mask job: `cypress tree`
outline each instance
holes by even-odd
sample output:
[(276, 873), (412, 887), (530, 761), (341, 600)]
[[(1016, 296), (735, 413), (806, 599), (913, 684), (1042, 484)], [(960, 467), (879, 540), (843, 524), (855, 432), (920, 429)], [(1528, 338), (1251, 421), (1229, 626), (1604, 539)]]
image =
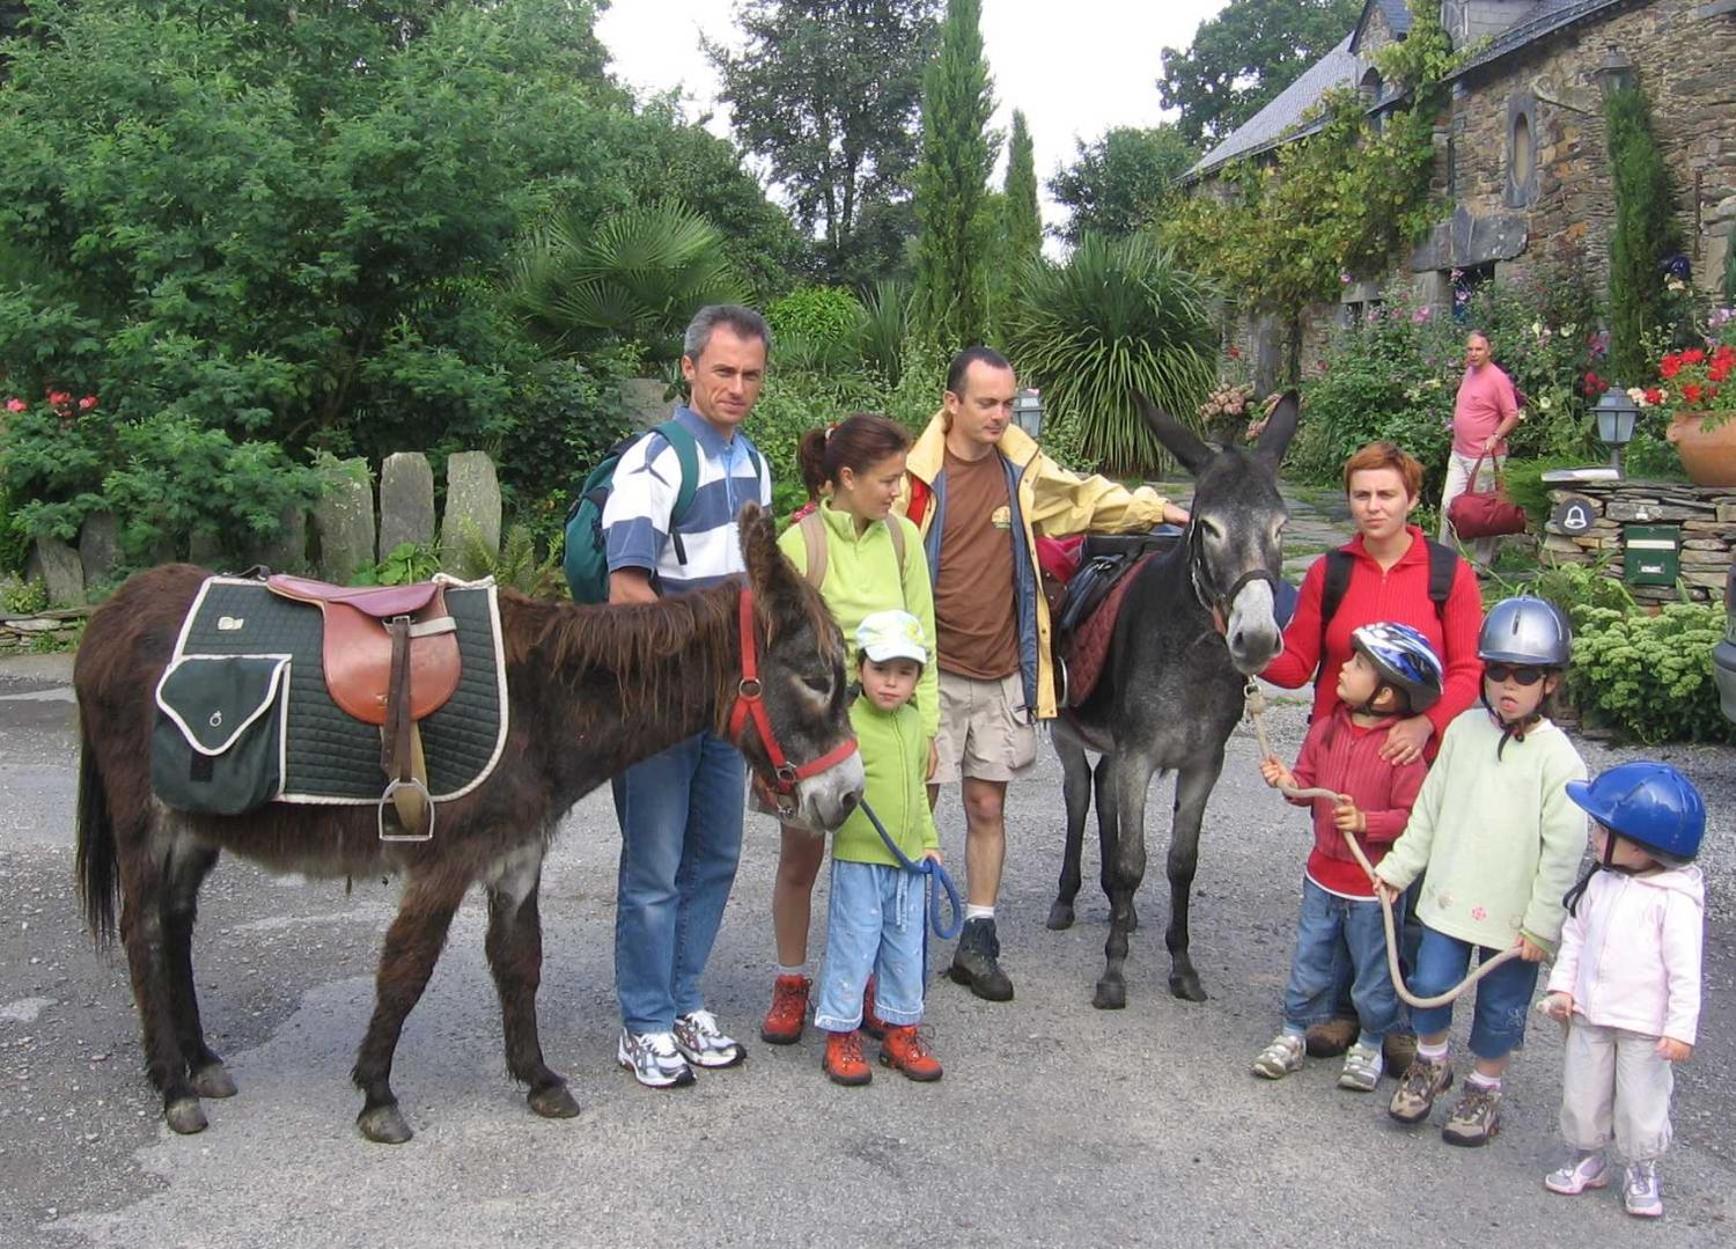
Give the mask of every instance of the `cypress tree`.
[(919, 226), (917, 249), (917, 307), (923, 328), (942, 348), (950, 350), (982, 342), (987, 326), (990, 231), (985, 207), (995, 145), (986, 128), (994, 106), (983, 52), (980, 25), (981, 0), (948, 0), (938, 55), (925, 73), (922, 158), (917, 171), (915, 203)]
[(1023, 112), (1014, 110), (1009, 145), (1009, 162), (1005, 182), (1005, 232), (1010, 261), (1014, 268), (1040, 254), (1042, 231), (1032, 142)]
[(1615, 211), (1610, 240), (1609, 300), (1610, 332), (1610, 377), (1624, 385), (1638, 384), (1647, 375), (1646, 338), (1660, 323), (1664, 292), (1663, 261), (1680, 249), (1680, 232), (1673, 214), (1673, 197), (1668, 169), (1654, 139), (1646, 99), (1636, 87), (1610, 91), (1605, 106), (1610, 163), (1614, 190)]

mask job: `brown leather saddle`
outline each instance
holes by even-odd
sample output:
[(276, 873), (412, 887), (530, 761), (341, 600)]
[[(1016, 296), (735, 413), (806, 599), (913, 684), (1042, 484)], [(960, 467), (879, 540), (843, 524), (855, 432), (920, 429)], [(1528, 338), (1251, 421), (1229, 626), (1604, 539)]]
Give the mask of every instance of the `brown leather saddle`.
[[(388, 782), (379, 802), (380, 837), (384, 840), (427, 840), (433, 835), (434, 813), (427, 786), (427, 771), (417, 722), (442, 707), (458, 688), (462, 667), (455, 623), (445, 607), (443, 582), (426, 582), (405, 586), (353, 588), (282, 574), (269, 577), (265, 584), (275, 595), (317, 606), (323, 617), (322, 656), (326, 685), (331, 698), (345, 713), (381, 729), (381, 765)], [(384, 808), (391, 801), (397, 816), (397, 829), (389, 832)]]

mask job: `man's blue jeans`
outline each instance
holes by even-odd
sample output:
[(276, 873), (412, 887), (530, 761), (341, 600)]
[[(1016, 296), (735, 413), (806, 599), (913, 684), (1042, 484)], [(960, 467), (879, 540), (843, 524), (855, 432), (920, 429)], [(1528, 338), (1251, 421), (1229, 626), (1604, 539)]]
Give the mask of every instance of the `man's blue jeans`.
[(726, 741), (707, 732), (689, 738), (627, 769), (613, 780), (614, 799), (623, 837), (619, 868), (615, 952), (616, 989), (624, 1026), (635, 1034), (671, 1031), (676, 1017), (704, 1007), (700, 983), (736, 873), (742, 841), (745, 776), (744, 758)]
[[(1355, 1011), (1364, 1037), (1382, 1037), (1405, 1028), (1405, 1014), (1389, 972), (1382, 909), (1375, 899), (1355, 900), (1335, 895), (1305, 877), (1291, 972), (1284, 998), (1284, 1023), (1298, 1032), (1334, 1017), (1335, 998), (1341, 983), (1348, 980)], [(1402, 900), (1394, 919), (1402, 923)]]

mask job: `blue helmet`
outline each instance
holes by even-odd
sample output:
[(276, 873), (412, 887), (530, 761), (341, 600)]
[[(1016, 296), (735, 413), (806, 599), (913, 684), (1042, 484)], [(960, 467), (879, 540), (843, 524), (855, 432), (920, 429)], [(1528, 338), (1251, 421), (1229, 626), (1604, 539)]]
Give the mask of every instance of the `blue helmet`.
[(1707, 818), (1701, 794), (1681, 772), (1666, 764), (1644, 760), (1620, 764), (1603, 772), (1590, 781), (1571, 781), (1565, 786), (1570, 799), (1606, 828), (1650, 852), (1663, 863), (1680, 866), (1693, 860), (1699, 851)]
[(1364, 655), (1380, 674), (1382, 680), (1400, 689), (1407, 695), (1411, 714), (1420, 714), (1431, 708), (1441, 698), (1444, 670), (1430, 643), (1419, 631), (1407, 625), (1389, 622), (1380, 622), (1359, 627), (1352, 632), (1351, 647)]

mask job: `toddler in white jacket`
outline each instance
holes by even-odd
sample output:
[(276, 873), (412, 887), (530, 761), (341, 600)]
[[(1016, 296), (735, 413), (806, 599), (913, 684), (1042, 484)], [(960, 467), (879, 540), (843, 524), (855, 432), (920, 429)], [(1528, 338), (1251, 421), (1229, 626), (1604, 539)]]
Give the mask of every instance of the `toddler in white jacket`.
[(1669, 1145), (1673, 1063), (1689, 1059), (1695, 1042), (1700, 1000), (1704, 897), (1701, 871), (1692, 864), (1704, 833), (1705, 804), (1691, 782), (1669, 765), (1643, 761), (1618, 765), (1590, 782), (1569, 782), (1568, 795), (1593, 818), (1594, 865), (1563, 901), (1570, 910), (1541, 1010), (1569, 1024), (1560, 1125), (1574, 1156), (1544, 1180), (1547, 1190), (1569, 1196), (1608, 1184), (1604, 1149), (1612, 1140), (1626, 1161), (1623, 1194), (1628, 1213), (1646, 1218), (1662, 1215), (1656, 1164)]

